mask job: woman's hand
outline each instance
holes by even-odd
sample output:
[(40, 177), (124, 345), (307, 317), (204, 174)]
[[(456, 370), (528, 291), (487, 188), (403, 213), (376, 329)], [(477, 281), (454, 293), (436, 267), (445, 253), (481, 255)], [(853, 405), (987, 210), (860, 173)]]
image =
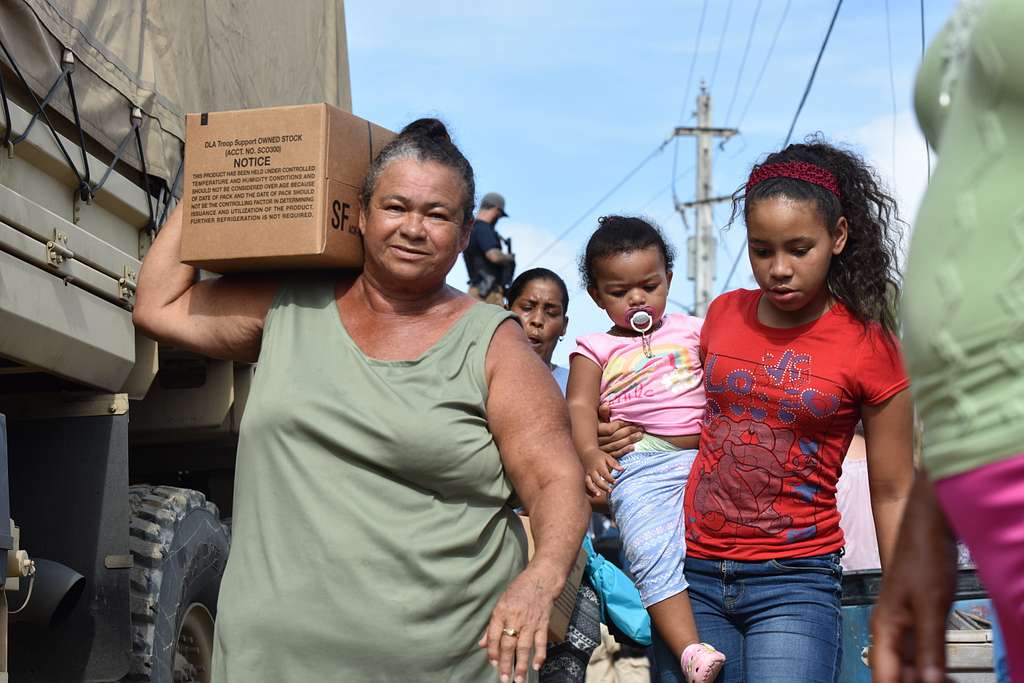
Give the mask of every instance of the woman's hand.
[(623, 421), (610, 421), (610, 408), (606, 405), (601, 405), (598, 409), (599, 421), (597, 427), (599, 449), (614, 458), (619, 458), (634, 450), (634, 444), (642, 438), (643, 434), (642, 427)]
[(529, 513), (535, 550), (528, 566), (508, 587), (495, 606), (489, 625), (480, 642), (498, 668), (503, 681), (509, 681), (515, 656), (515, 680), (523, 681), (530, 665), (530, 649), (534, 649), (533, 668), (538, 670), (545, 658), (548, 622), (551, 608), (578, 556), (590, 512), (580, 484), (583, 472), (570, 436), (566, 405), (548, 369), (533, 350), (520, 327), (509, 321), (499, 326), (491, 341), (486, 360), (488, 380), (487, 418), (506, 472)]
[(510, 584), (493, 609), (487, 629), (478, 644), (487, 650), (490, 663), (498, 669), (500, 680), (504, 683), (510, 681), (514, 670), (514, 682), (519, 683), (525, 681), (530, 663), (530, 653), (533, 649), (532, 669), (539, 670), (545, 661), (548, 636), (548, 623), (553, 604), (564, 586), (564, 577), (560, 577), (557, 571), (540, 568), (531, 564)]
[(940, 683), (945, 680), (945, 628), (947, 615), (954, 597), (956, 573), (956, 550), (954, 538), (931, 487), (923, 473), (918, 473), (907, 507), (896, 545), (892, 564), (885, 573), (882, 588), (871, 621), (872, 643), (870, 657), (874, 680), (878, 683), (900, 683), (904, 681), (921, 681), (925, 683)]
[(588, 494), (599, 499), (610, 493), (614, 484), (615, 475), (611, 471), (619, 472), (625, 470), (618, 462), (616, 458), (599, 449), (594, 449), (581, 454), (585, 475), (585, 482)]
[(591, 506), (592, 512), (600, 513), (610, 517), (611, 511), (608, 502), (608, 498), (600, 492), (596, 495), (587, 490), (587, 499)]

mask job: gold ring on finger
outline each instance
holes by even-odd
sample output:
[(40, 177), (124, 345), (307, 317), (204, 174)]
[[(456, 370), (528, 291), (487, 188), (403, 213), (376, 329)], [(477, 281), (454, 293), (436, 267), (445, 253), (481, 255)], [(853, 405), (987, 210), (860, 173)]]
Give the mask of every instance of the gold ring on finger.
[(519, 632), (516, 628), (504, 628), (502, 631), (503, 634), (514, 638), (518, 636)]

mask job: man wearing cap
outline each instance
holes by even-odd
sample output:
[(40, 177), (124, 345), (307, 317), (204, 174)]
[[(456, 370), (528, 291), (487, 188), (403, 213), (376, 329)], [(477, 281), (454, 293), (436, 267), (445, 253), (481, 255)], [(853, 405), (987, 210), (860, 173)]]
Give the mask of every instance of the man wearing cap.
[(505, 211), (505, 198), (497, 193), (491, 192), (484, 195), (473, 227), (469, 243), (463, 254), (466, 267), (469, 277), (469, 294), (488, 303), (503, 304), (503, 286), (514, 267), (514, 255), (502, 251), (500, 238), (494, 227), (500, 218), (509, 216)]

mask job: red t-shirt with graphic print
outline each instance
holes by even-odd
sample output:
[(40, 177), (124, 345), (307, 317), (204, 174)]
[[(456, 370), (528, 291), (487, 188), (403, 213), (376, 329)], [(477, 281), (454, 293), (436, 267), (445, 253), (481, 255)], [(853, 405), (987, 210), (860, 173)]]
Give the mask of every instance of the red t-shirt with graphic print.
[(748, 561), (813, 556), (838, 551), (844, 544), (835, 497), (842, 461), (860, 419), (861, 405), (879, 405), (910, 385), (896, 340), (875, 323), (865, 328), (840, 302), (812, 323), (785, 329), (769, 328), (756, 319), (760, 291), (736, 290), (714, 300), (708, 311), (701, 337), (707, 403), (698, 456), (691, 471), (685, 498), (687, 552), (694, 557)]

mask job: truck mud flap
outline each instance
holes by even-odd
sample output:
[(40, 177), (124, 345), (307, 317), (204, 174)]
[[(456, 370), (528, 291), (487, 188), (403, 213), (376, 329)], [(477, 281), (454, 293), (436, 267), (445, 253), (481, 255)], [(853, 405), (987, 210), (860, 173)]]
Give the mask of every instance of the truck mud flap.
[(21, 419), (7, 419), (10, 471), (11, 515), (21, 529), (21, 544), (33, 558), (44, 558), (63, 563), (86, 577), (85, 591), (67, 618), (52, 627), (22, 623), (11, 624), (9, 655), (12, 682), (105, 681), (118, 680), (128, 672), (131, 647), (129, 588), (130, 572), (128, 482), (128, 414)]

